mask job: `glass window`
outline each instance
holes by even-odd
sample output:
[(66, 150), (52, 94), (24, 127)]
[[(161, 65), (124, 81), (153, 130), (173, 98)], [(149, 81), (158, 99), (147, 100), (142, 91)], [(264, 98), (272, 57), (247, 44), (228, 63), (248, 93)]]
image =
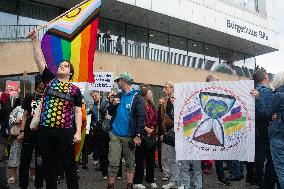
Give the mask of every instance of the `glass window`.
[(235, 69), (234, 71), (233, 58), (233, 51), (227, 49), (221, 48), (219, 48), (220, 59), (219, 66), (219, 68), (221, 64), (223, 68), (223, 72), (230, 74), (236, 74)]
[(25, 17), (36, 19), (38, 20), (49, 21), (60, 15), (61, 11), (59, 8), (49, 6), (38, 3), (36, 3), (28, 1), (21, 1), (19, 11), (19, 15)]
[(148, 48), (148, 33), (147, 29), (138, 27), (131, 25), (126, 25), (126, 46), (125, 53), (129, 56), (141, 58), (148, 58), (149, 49)]
[(218, 47), (206, 44), (204, 44), (205, 63), (205, 69), (207, 70), (216, 71), (220, 70), (218, 69), (219, 61), (219, 54)]
[(255, 12), (259, 12), (259, 0), (223, 0), (225, 1), (241, 7), (243, 7), (248, 10)]
[(17, 25), (17, 16), (12, 14), (1, 12), (0, 13), (0, 25)]
[(232, 64), (233, 62), (233, 51), (227, 49), (219, 48), (220, 56), (220, 62), (223, 63)]
[(0, 80), (0, 91), (4, 91), (6, 87), (6, 82), (7, 80), (16, 81), (20, 81), (20, 95), (26, 94), (29, 93), (33, 93), (35, 90), (35, 75), (37, 74), (30, 74), (26, 76), (21, 75), (11, 76), (1, 77)]
[(126, 28), (127, 28), (126, 30), (127, 34), (126, 32), (126, 37), (129, 43), (129, 41), (137, 42), (145, 44), (149, 43), (148, 42), (148, 33), (147, 29), (138, 27), (131, 25), (127, 25)]
[[(203, 43), (197, 42), (198, 41), (188, 40), (188, 53), (187, 60), (185, 64), (185, 66), (194, 67), (198, 67), (198, 64), (195, 62), (199, 62), (204, 60), (204, 52)], [(203, 69), (207, 68), (205, 64)]]
[(186, 39), (174, 36), (169, 36), (170, 54), (170, 60), (172, 64), (183, 65), (185, 65), (187, 61), (187, 41)]
[[(120, 22), (113, 21), (106, 19), (101, 18), (99, 24), (100, 36), (102, 37), (98, 38), (98, 43), (100, 44), (98, 47), (99, 50), (106, 50), (109, 52), (121, 54), (125, 52), (125, 24)], [(110, 39), (112, 39), (109, 41), (103, 41), (107, 39), (104, 38), (104, 36), (107, 32), (108, 31), (111, 37)], [(106, 47), (107, 45), (107, 49)]]
[(149, 30), (149, 47), (154, 48), (162, 48), (164, 50), (169, 50), (168, 35), (164, 33), (159, 32), (151, 30)]
[(243, 69), (242, 69), (244, 65), (245, 61), (244, 63), (245, 59), (245, 55), (241, 53), (237, 52), (233, 52), (233, 57), (234, 63), (233, 61), (235, 72), (236, 70), (236, 74), (240, 76), (244, 76)]
[(246, 71), (246, 77), (252, 78), (253, 72), (255, 68), (256, 64), (256, 60), (254, 56), (249, 55), (245, 55), (245, 63), (244, 68)]
[(18, 27), (14, 25), (17, 25), (17, 16), (12, 14), (1, 12), (0, 13), (0, 39), (1, 41), (14, 40), (16, 37), (17, 29)]
[(0, 3), (0, 10), (6, 12), (10, 13), (14, 13), (14, 15), (17, 11), (16, 10), (18, 0), (1, 0)]
[(106, 33), (108, 28), (110, 30), (110, 34), (117, 37), (120, 35), (122, 35), (124, 38), (125, 32), (125, 24), (120, 22), (113, 21), (102, 18), (100, 18), (99, 23), (99, 28), (101, 33)]
[(169, 53), (169, 49), (168, 36), (167, 34), (151, 30), (149, 30), (149, 58), (152, 60), (157, 61), (168, 62)]

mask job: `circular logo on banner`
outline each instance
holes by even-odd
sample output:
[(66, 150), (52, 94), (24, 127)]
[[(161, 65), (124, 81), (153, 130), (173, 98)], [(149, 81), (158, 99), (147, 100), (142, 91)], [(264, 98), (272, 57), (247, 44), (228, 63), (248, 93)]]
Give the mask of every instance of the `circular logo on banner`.
[[(81, 9), (79, 6), (78, 8), (74, 10), (66, 15), (67, 18), (71, 18), (75, 17), (81, 13)], [(78, 12), (75, 12), (76, 11)]]
[(248, 133), (252, 127), (252, 122), (248, 112), (247, 105), (243, 102), (239, 96), (232, 91), (221, 87), (206, 87), (206, 88), (196, 91), (190, 96), (186, 98), (178, 115), (178, 125), (177, 130), (182, 132), (186, 140), (201, 150), (210, 151), (224, 151), (237, 146), (240, 142), (246, 138)]

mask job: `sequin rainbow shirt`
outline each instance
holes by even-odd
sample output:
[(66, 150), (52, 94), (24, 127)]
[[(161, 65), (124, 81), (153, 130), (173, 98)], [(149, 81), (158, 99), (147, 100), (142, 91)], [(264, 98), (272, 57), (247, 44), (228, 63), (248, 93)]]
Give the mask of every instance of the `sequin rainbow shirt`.
[(75, 104), (75, 97), (80, 94), (79, 88), (74, 85), (70, 83), (64, 83), (54, 78), (47, 86), (45, 90), (45, 94), (43, 100), (40, 125), (41, 127), (64, 128), (72, 128), (75, 124), (75, 110), (74, 112)]

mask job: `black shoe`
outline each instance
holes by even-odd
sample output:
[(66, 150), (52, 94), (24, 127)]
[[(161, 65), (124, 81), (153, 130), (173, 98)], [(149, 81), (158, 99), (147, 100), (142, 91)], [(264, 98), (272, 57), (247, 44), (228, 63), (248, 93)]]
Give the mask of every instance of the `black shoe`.
[(221, 185), (227, 186), (231, 186), (230, 182), (229, 182), (224, 179), (218, 179), (217, 183)]
[(241, 176), (233, 176), (235, 175), (232, 176), (228, 178), (225, 179), (228, 181), (241, 181), (242, 180)]

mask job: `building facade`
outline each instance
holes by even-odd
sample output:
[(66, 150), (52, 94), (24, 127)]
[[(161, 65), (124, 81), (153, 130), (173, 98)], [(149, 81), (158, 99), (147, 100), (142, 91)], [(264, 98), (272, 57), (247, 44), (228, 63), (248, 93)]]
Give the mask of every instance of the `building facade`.
[[(278, 31), (276, 18), (277, 14), (277, 5), (275, 0), (248, 0), (102, 0), (101, 15), (99, 27), (101, 35), (98, 39), (94, 65), (95, 71), (111, 71), (116, 75), (124, 71), (132, 72), (137, 83), (148, 83), (159, 86), (168, 80), (179, 82), (186, 81), (204, 81), (207, 75), (213, 73), (223, 80), (235, 80), (251, 78), (253, 71), (257, 64), (254, 56), (260, 55), (278, 50)], [(20, 80), (22, 89), (33, 91), (33, 76), (37, 71), (33, 58), (30, 42), (25, 37), (29, 30), (50, 20), (77, 4), (80, 0), (69, 1), (57, 0), (50, 1), (46, 0), (0, 0), (0, 91), (5, 90), (5, 80)], [(111, 40), (106, 40), (102, 37), (109, 29), (111, 36)], [(46, 31), (40, 30), (39, 37)]]

